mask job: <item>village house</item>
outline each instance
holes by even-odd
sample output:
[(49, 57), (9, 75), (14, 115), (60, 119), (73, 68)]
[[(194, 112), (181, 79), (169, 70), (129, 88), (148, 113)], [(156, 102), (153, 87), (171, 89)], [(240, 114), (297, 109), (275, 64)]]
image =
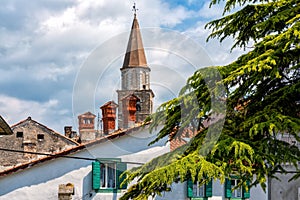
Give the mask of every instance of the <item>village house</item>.
[[(127, 185), (121, 185), (123, 178), (119, 176), (124, 171), (141, 165), (159, 156), (174, 150), (180, 146), (186, 144), (195, 133), (185, 131), (182, 137), (169, 142), (162, 140), (150, 146), (147, 145), (155, 139), (157, 133), (161, 127), (151, 133), (149, 131), (149, 124), (143, 122), (152, 112), (154, 94), (150, 86), (150, 69), (147, 63), (136, 13), (135, 12), (123, 65), (121, 69), (121, 89), (117, 91), (118, 95), (118, 104), (113, 101), (109, 101), (100, 107), (102, 114), (102, 123), (103, 130), (95, 130), (95, 121), (96, 115), (90, 112), (86, 112), (78, 116), (79, 131), (78, 135), (72, 131), (72, 127), (65, 127), (65, 137), (29, 118), (13, 126), (13, 135), (3, 136), (11, 139), (0, 140), (0, 144), (9, 145), (0, 148), (16, 148), (20, 150), (29, 151), (33, 153), (15, 153), (9, 154), (15, 157), (15, 161), (8, 161), (2, 157), (9, 157), (7, 152), (0, 152), (1, 158), (9, 166), (16, 165), (0, 172), (0, 199), (32, 200), (49, 199), (85, 199), (116, 200), (126, 192)], [(245, 199), (266, 200), (270, 198), (269, 191), (280, 192), (271, 186), (264, 192), (260, 186), (254, 187), (247, 191), (242, 188), (231, 189), (238, 185), (239, 177), (233, 177), (222, 183), (218, 180), (212, 180), (209, 184), (199, 187), (198, 183), (189, 181), (171, 185), (172, 191), (152, 198), (158, 200), (166, 199), (191, 200), (215, 200), (228, 199), (241, 200)], [(51, 156), (38, 155), (33, 152), (51, 152)], [(55, 141), (55, 143), (49, 142), (45, 147), (40, 145), (47, 140)], [(24, 157), (32, 159), (27, 162), (21, 162)], [(297, 182), (292, 184), (294, 193)], [(278, 182), (271, 182), (275, 184), (278, 188)]]
[(34, 120), (30, 116), (28, 118), (16, 124), (11, 127), (12, 134), (0, 137), (0, 148), (5, 149), (5, 150), (0, 151), (1, 162), (0, 165), (0, 170), (13, 167), (19, 165), (23, 163), (29, 162), (46, 156), (46, 155), (37, 154), (21, 153), (17, 153), (14, 151), (35, 152), (41, 152), (46, 154), (50, 154), (63, 151), (69, 148), (80, 145), (79, 143), (61, 134)]
[[(0, 198), (21, 199), (26, 199), (30, 196), (31, 199), (39, 199), (43, 198), (52, 199), (64, 199), (74, 197), (74, 198), (87, 199), (92, 197), (104, 199), (114, 199), (122, 194), (121, 189), (126, 189), (125, 186), (119, 188), (120, 180), (118, 179), (121, 172), (131, 167), (140, 165), (159, 155), (169, 151), (169, 146), (162, 142), (150, 147), (147, 146), (154, 138), (156, 134), (150, 134), (147, 125), (142, 126), (142, 122), (152, 113), (153, 107), (152, 99), (154, 94), (150, 87), (150, 69), (147, 64), (138, 21), (135, 13), (123, 65), (121, 69), (122, 84), (120, 90), (118, 90), (118, 105), (114, 101), (110, 101), (101, 106), (102, 116), (103, 130), (95, 130), (95, 115), (89, 111), (78, 116), (78, 135), (73, 133), (70, 127), (65, 127), (65, 136), (62, 136), (65, 140), (75, 144), (68, 148), (59, 148), (59, 143), (56, 147), (57, 151), (51, 149), (39, 149), (38, 143), (46, 140), (46, 134), (39, 130), (35, 130), (39, 127), (45, 128), (45, 127), (29, 118), (21, 123), (15, 128), (15, 133), (12, 137), (20, 139), (19, 145), (17, 149), (23, 150), (29, 153), (15, 153), (15, 163), (10, 163), (10, 165), (19, 163), (18, 165), (7, 169), (0, 172), (1, 179), (0, 183), (2, 188), (2, 184), (13, 183), (5, 189), (0, 191)], [(95, 184), (95, 178), (92, 174), (92, 166), (103, 174), (99, 177), (99, 182)], [(51, 156), (42, 156), (33, 152), (50, 152)], [(28, 158), (33, 158), (26, 162), (20, 162), (24, 155)], [(24, 141), (29, 144), (24, 150)], [(41, 173), (41, 169), (47, 171), (47, 173)], [(16, 148), (11, 144), (7, 143), (12, 148)], [(41, 174), (41, 176), (36, 176), (33, 174)], [(118, 130), (116, 130), (116, 124), (118, 124)], [(24, 127), (29, 128), (24, 131)], [(19, 138), (25, 138), (23, 141)], [(46, 191), (41, 188), (47, 188)], [(94, 187), (98, 184), (98, 188)]]
[[(54, 153), (55, 155), (50, 157), (46, 157), (0, 172), (0, 199), (58, 199), (59, 191), (63, 192), (64, 190), (59, 190), (60, 184), (65, 186), (69, 183), (74, 186), (74, 193), (70, 194), (73, 199), (116, 199), (127, 190), (119, 187), (120, 182), (119, 177), (121, 171), (137, 166), (146, 162), (157, 156), (169, 151), (169, 146), (165, 146), (163, 141), (150, 147), (147, 144), (155, 138), (155, 134), (149, 134), (147, 127), (143, 128), (140, 126), (128, 129), (125, 131), (115, 131), (115, 132), (88, 143), (82, 144), (58, 153)], [(98, 180), (99, 187), (95, 189), (95, 182), (93, 183), (93, 173), (92, 166), (99, 163), (98, 173), (102, 172), (102, 177)]]

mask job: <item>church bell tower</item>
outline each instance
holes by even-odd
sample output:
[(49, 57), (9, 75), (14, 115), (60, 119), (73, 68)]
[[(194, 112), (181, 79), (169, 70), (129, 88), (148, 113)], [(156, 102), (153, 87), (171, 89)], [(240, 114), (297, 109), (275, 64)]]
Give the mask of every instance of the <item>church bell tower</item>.
[(133, 5), (134, 16), (131, 31), (123, 64), (121, 68), (121, 89), (117, 90), (118, 96), (118, 124), (119, 128), (123, 129), (131, 127), (135, 124), (143, 121), (152, 113), (153, 105), (153, 100), (154, 94), (150, 87), (150, 68), (148, 67), (145, 54), (140, 30), (138, 21), (136, 15), (137, 9)]

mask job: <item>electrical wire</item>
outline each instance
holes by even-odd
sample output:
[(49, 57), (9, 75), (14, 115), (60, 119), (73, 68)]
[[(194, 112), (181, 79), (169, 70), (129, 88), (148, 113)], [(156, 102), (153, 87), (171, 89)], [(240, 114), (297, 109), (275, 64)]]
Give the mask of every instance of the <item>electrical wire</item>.
[[(72, 156), (62, 155), (46, 153), (36, 152), (25, 151), (21, 150), (9, 149), (4, 148), (0, 148), (0, 151), (4, 151), (18, 153), (22, 153), (38, 155), (43, 155), (53, 157), (60, 157), (72, 159), (85, 160), (94, 161), (98, 161), (99, 158), (92, 158), (82, 157)], [(121, 162), (123, 163), (132, 164), (143, 165), (144, 163), (135, 162), (125, 161), (126, 162)]]
[[(34, 152), (18, 150), (12, 149), (0, 148), (1, 151), (5, 151), (19, 153), (25, 153), (29, 154), (42, 155), (54, 157), (60, 157), (72, 159), (85, 160), (94, 161), (98, 161), (99, 158), (91, 158), (83, 157), (71, 156), (61, 155), (45, 153), (38, 152)], [(134, 162), (126, 161), (121, 163), (125, 163), (130, 164), (144, 165), (145, 163)], [(299, 171), (287, 171), (284, 173), (299, 173)], [(281, 172), (279, 171), (275, 171), (279, 173)]]

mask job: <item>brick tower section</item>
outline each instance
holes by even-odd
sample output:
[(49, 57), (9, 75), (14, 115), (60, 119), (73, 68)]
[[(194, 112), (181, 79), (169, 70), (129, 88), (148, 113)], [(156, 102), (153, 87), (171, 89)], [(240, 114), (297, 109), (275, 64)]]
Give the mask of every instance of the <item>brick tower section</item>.
[(122, 99), (122, 103), (123, 109), (122, 107), (123, 115), (123, 124), (127, 124), (129, 128), (130, 127), (134, 126), (134, 125), (137, 121), (137, 113), (140, 109), (137, 105), (140, 100), (139, 98), (132, 94), (127, 96)]
[(94, 130), (94, 123), (96, 115), (95, 115), (90, 112), (87, 112), (78, 116), (79, 126), (79, 132), (83, 130)]
[(116, 111), (117, 105), (114, 101), (110, 101), (101, 106), (100, 108), (102, 112), (102, 116), (103, 130), (104, 134), (108, 134), (113, 131), (115, 130), (116, 124)]
[(152, 113), (153, 107), (153, 100), (154, 94), (150, 87), (150, 69), (147, 64), (146, 58), (143, 45), (139, 26), (138, 21), (135, 13), (134, 17), (124, 60), (123, 65), (121, 69), (121, 90), (117, 90), (118, 96), (118, 126), (122, 129), (132, 127), (136, 123), (142, 122)]
[(96, 136), (95, 133), (95, 121), (96, 115), (90, 112), (87, 112), (78, 116), (79, 132), (80, 138), (82, 142), (88, 141), (90, 140), (94, 140)]

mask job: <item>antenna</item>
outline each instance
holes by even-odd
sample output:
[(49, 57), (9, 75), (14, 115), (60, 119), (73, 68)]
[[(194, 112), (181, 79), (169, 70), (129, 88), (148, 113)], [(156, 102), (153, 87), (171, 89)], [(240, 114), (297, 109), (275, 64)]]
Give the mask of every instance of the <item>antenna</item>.
[(99, 131), (100, 119), (100, 115), (98, 111), (97, 118), (97, 133)]

